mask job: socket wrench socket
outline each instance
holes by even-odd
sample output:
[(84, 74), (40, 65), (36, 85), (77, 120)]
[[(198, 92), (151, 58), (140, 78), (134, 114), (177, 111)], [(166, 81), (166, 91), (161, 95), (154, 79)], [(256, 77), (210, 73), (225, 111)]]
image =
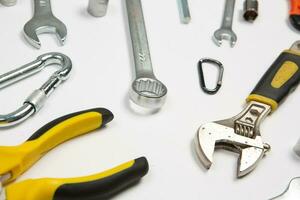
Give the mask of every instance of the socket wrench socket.
[(255, 20), (258, 16), (258, 10), (259, 4), (257, 0), (246, 0), (244, 4), (244, 18), (246, 21), (250, 21), (251, 22)]
[(109, 0), (89, 0), (88, 11), (92, 16), (97, 17), (101, 17), (105, 16), (107, 12), (107, 8), (108, 6)]

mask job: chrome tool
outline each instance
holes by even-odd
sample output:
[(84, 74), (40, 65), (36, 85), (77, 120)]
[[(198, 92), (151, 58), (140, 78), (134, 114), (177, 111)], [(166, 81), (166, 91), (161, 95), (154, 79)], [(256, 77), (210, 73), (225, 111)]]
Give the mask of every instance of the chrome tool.
[(143, 107), (157, 109), (163, 106), (167, 93), (167, 89), (165, 85), (155, 77), (153, 71), (150, 53), (146, 30), (143, 13), (141, 2), (140, 0), (126, 0), (127, 10), (132, 43), (133, 51), (135, 62), (135, 66), (136, 78), (132, 84), (132, 87), (130, 91), (130, 97), (133, 102)]
[(225, 8), (222, 25), (221, 24), (221, 28), (214, 32), (214, 34), (213, 38), (217, 45), (220, 46), (222, 45), (223, 40), (229, 40), (232, 48), (233, 48), (237, 41), (237, 37), (235, 33), (233, 32), (232, 28), (234, 15), (235, 5), (235, 0), (226, 0)]
[(244, 14), (243, 16), (246, 21), (253, 22), (258, 16), (258, 9), (259, 5), (258, 0), (245, 0), (244, 5)]
[(59, 53), (48, 53), (38, 57), (35, 61), (29, 63), (21, 67), (4, 74), (0, 76), (0, 89), (1, 89), (33, 75), (39, 72), (49, 65), (57, 65), (61, 68), (55, 72), (39, 89), (34, 91), (24, 102), (22, 106), (16, 110), (8, 114), (0, 115), (0, 127), (12, 126), (22, 122), (40, 110), (43, 106), (46, 100), (57, 87), (68, 78), (72, 68), (72, 63), (69, 57), (63, 54)]
[(240, 114), (229, 119), (205, 124), (200, 127), (195, 138), (197, 153), (204, 166), (208, 169), (210, 168), (213, 162), (213, 156), (215, 149), (223, 149), (232, 151), (239, 154), (237, 176), (240, 177), (244, 176), (252, 171), (256, 167), (259, 162), (270, 149), (270, 145), (264, 143), (260, 131), (260, 124), (273, 110), (273, 113), (283, 101), (296, 87), (299, 83), (300, 79), (300, 41), (297, 41), (290, 49), (283, 52), (265, 74), (247, 99), (247, 106)]
[(102, 17), (106, 15), (108, 6), (109, 0), (89, 0), (88, 11), (92, 16), (97, 17)]
[(67, 35), (67, 29), (64, 23), (54, 16), (52, 12), (50, 0), (34, 0), (34, 15), (32, 19), (26, 23), (24, 27), (24, 31), (25, 37), (30, 44), (35, 47), (39, 49), (41, 48), (41, 43), (38, 37), (39, 34), (48, 33), (52, 33), (56, 34), (57, 37), (62, 45), (65, 43)]

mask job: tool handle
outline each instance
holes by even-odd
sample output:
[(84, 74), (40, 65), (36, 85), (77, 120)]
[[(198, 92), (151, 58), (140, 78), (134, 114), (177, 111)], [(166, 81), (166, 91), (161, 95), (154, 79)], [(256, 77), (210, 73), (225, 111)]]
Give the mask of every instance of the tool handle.
[(143, 157), (138, 159), (128, 162), (105, 172), (86, 177), (66, 179), (33, 179), (10, 185), (6, 189), (6, 194), (7, 200), (38, 200), (40, 199), (47, 200), (105, 200), (110, 198), (130, 186), (139, 181), (144, 176), (147, 174), (149, 167), (146, 158)]
[(290, 6), (290, 15), (300, 15), (300, 1), (298, 0), (290, 0), (291, 5)]
[(103, 126), (109, 122), (113, 119), (113, 114), (109, 110), (102, 108), (96, 108), (79, 112), (78, 112), (61, 117), (47, 124), (33, 134), (26, 142), (22, 144), (17, 146), (7, 147), (0, 147), (0, 175), (4, 175), (10, 173), (11, 177), (7, 182), (9, 182), (15, 179), (24, 172), (36, 162), (46, 153), (58, 145), (64, 142), (73, 138), (90, 132), (99, 128)]
[(291, 0), (290, 14), (289, 19), (294, 28), (300, 31), (300, 1), (298, 0)]
[(271, 106), (273, 112), (279, 105), (296, 87), (299, 83), (300, 79), (300, 68), (299, 70), (300, 62), (300, 54), (292, 50), (287, 50), (282, 53), (272, 65), (264, 75), (250, 95), (247, 99), (247, 101), (257, 101)]

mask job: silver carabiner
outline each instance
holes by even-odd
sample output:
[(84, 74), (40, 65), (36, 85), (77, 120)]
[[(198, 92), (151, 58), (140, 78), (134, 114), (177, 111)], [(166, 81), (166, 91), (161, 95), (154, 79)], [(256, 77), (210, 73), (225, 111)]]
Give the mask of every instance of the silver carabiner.
[(0, 89), (1, 89), (17, 82), (33, 75), (43, 70), (47, 66), (56, 64), (62, 68), (53, 73), (49, 79), (37, 90), (34, 91), (24, 102), (22, 106), (15, 111), (5, 115), (0, 115), (0, 127), (6, 127), (15, 125), (22, 122), (35, 113), (39, 111), (44, 104), (47, 98), (63, 81), (67, 80), (72, 69), (72, 63), (69, 57), (63, 54), (53, 52), (55, 53), (47, 53), (40, 56), (34, 61), (0, 76)]
[[(222, 63), (214, 59), (208, 58), (204, 58), (200, 60), (198, 64), (198, 70), (200, 81), (200, 85), (203, 91), (208, 94), (215, 94), (218, 92), (222, 85), (223, 74), (224, 72), (224, 68)], [(203, 64), (205, 63), (209, 63), (214, 64), (218, 67), (219, 71), (219, 73), (217, 83), (215, 88), (214, 89), (210, 89), (206, 87), (206, 86), (203, 69)]]

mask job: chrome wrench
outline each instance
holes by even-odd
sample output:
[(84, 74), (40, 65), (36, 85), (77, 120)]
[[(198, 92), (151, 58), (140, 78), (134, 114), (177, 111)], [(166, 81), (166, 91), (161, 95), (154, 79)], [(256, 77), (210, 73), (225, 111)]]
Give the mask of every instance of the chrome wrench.
[(62, 46), (65, 42), (67, 34), (67, 29), (64, 23), (62, 22), (53, 15), (51, 7), (51, 3), (50, 0), (34, 0), (34, 15), (32, 19), (26, 23), (24, 27), (24, 31), (25, 37), (30, 44), (39, 49), (41, 45), (40, 41), (37, 35), (39, 34), (46, 33), (55, 33), (57, 36)]
[(156, 109), (160, 108), (164, 104), (167, 92), (166, 86), (155, 77), (153, 71), (150, 53), (146, 30), (143, 13), (141, 2), (140, 0), (126, 0), (127, 11), (131, 36), (133, 51), (135, 62), (135, 66), (136, 78), (132, 84), (132, 87), (130, 91), (130, 99), (135, 103), (139, 105), (147, 108)]
[(221, 27), (221, 28), (214, 32), (214, 37), (213, 35), (214, 40), (218, 46), (221, 46), (224, 39), (229, 40), (232, 48), (236, 43), (237, 41), (237, 37), (235, 33), (233, 32), (232, 27), (234, 15), (235, 4), (235, 0), (226, 0), (226, 2), (223, 20)]

